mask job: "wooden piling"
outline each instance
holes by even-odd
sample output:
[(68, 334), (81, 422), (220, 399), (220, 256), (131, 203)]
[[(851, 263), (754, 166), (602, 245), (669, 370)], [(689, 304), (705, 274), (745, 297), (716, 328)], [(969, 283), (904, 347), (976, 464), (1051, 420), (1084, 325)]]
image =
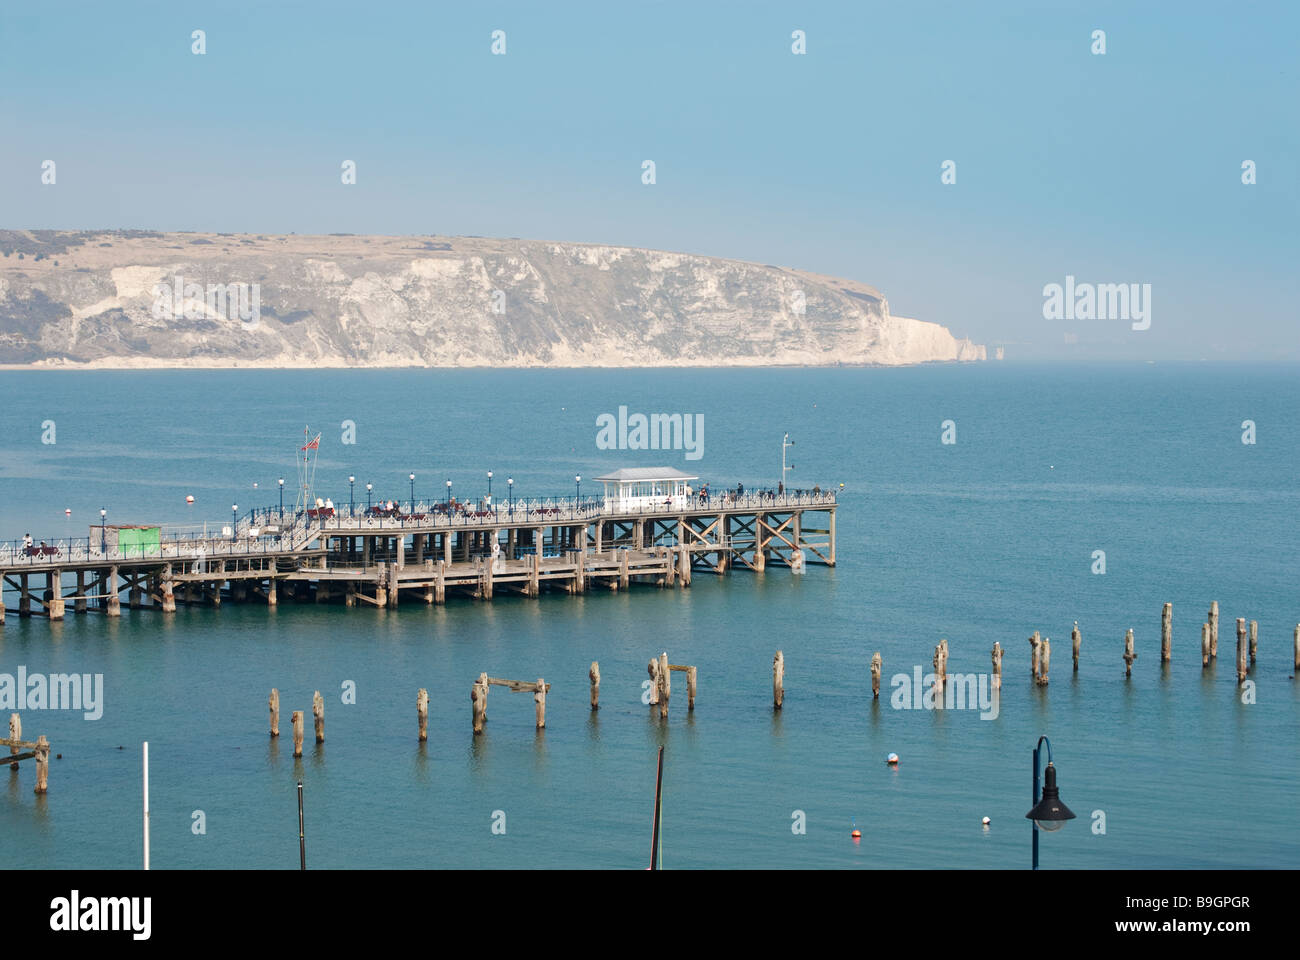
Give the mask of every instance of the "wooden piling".
[(1258, 622), (1252, 619), (1249, 623), (1249, 664), (1253, 667), (1256, 661), (1257, 648), (1258, 642)]
[(482, 734), (484, 724), (486, 720), (486, 704), (489, 686), (486, 673), (482, 673), (472, 688), (471, 694), (473, 721), (473, 734)]
[(315, 742), (319, 744), (324, 742), (324, 700), (319, 691), (315, 691), (313, 698), (313, 712), (315, 732)]
[[(118, 592), (118, 566), (113, 566), (108, 569), (103, 588), (100, 593), (107, 596), (105, 615), (113, 618), (120, 617), (120, 598)], [(170, 578), (164, 588), (168, 591), (164, 594), (163, 612), (174, 612), (175, 608), (174, 598), (170, 593)], [(167, 606), (170, 599), (170, 608)]]
[(1039, 675), (1040, 663), (1040, 649), (1041, 643), (1039, 631), (1035, 631), (1028, 639), (1031, 649), (1031, 678), (1036, 682)]
[(666, 652), (663, 652), (660, 657), (659, 670), (659, 679), (661, 688), (659, 703), (661, 719), (667, 719), (671, 686), (671, 671)]
[(538, 678), (534, 698), (536, 713), (536, 725), (537, 729), (543, 729), (545, 725), (546, 684), (543, 678)]
[(1210, 631), (1210, 657), (1217, 660), (1217, 653), (1219, 630), (1219, 605), (1217, 600), (1212, 602), (1208, 614), (1208, 620)]
[(293, 753), (293, 757), (298, 758), (302, 756), (302, 751), (304, 727), (304, 716), (301, 710), (291, 712), (291, 720), (293, 731), (293, 740), (294, 746)]
[(1296, 624), (1294, 635), (1293, 668), (1296, 673), (1300, 674), (1300, 624)]
[(1247, 633), (1246, 622), (1244, 618), (1237, 618), (1236, 622), (1237, 642), (1237, 656), (1236, 660), (1237, 670), (1237, 678), (1239, 685), (1245, 681), (1247, 674)]
[(270, 736), (274, 738), (279, 736), (279, 698), (278, 689), (273, 688), (270, 693), (268, 703), (270, 714)]
[(1126, 677), (1131, 675), (1131, 666), (1138, 656), (1134, 649), (1134, 640), (1133, 631), (1131, 628), (1127, 630), (1125, 638), (1125, 652), (1123, 658), (1126, 665)]
[[(9, 739), (15, 741), (21, 741), (21, 719), (19, 714), (15, 712), (11, 714), (8, 727), (9, 731)], [(21, 748), (16, 745), (11, 745), (10, 749), (11, 755), (16, 755), (21, 752)], [(19, 766), (16, 761), (10, 764), (10, 770), (17, 770)]]
[(873, 696), (873, 700), (878, 699), (883, 665), (881, 654), (878, 650), (873, 655), (870, 665), (871, 681)]
[(34, 793), (44, 795), (48, 788), (49, 764), (49, 753), (50, 745), (44, 734), (38, 737), (33, 753), (36, 763), (36, 783)]
[(937, 698), (941, 701), (944, 687), (944, 679), (943, 650), (942, 643), (936, 645), (934, 653), (932, 657), (932, 664), (934, 680), (934, 690)]
[(1073, 672), (1078, 672), (1081, 644), (1081, 634), (1078, 627), (1078, 622), (1074, 621), (1071, 637), (1072, 647)]
[(697, 686), (697, 667), (692, 665), (688, 667), (687, 674), (688, 702), (688, 712), (693, 712)]
[(1172, 643), (1172, 603), (1167, 602), (1163, 605), (1162, 616), (1161, 639), (1161, 662), (1166, 663), (1171, 661)]
[(1208, 623), (1203, 623), (1202, 628), (1201, 650), (1202, 654), (1202, 662), (1203, 668), (1208, 667), (1210, 656), (1210, 628)]
[(1040, 646), (1040, 667), (1039, 674), (1036, 681), (1039, 686), (1046, 686), (1049, 682), (1050, 648), (1050, 638), (1042, 638)]
[(783, 652), (778, 650), (774, 656), (773, 667), (773, 686), (774, 710), (782, 709), (784, 693), (783, 689), (784, 667)]
[(648, 662), (647, 671), (650, 678), (649, 695), (649, 703), (652, 707), (657, 705), (659, 701), (660, 684), (659, 679), (659, 662), (657, 658), (653, 658)]
[(429, 698), (428, 691), (424, 688), (420, 688), (417, 692), (417, 705), (418, 739), (421, 743), (427, 741), (428, 710)]
[(1002, 684), (1002, 661), (1004, 652), (999, 643), (995, 641), (991, 653), (993, 676), (992, 681), (993, 689), (1000, 689)]

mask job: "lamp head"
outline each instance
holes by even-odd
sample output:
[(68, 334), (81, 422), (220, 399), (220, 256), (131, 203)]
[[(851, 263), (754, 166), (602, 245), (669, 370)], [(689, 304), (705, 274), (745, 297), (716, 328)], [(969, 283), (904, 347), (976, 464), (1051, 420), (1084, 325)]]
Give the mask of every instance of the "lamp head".
[(1040, 801), (1026, 814), (1026, 818), (1034, 820), (1039, 829), (1050, 832), (1058, 830), (1070, 819), (1075, 819), (1076, 815), (1061, 802), (1056, 780), (1056, 769), (1050, 760), (1044, 772), (1044, 784)]

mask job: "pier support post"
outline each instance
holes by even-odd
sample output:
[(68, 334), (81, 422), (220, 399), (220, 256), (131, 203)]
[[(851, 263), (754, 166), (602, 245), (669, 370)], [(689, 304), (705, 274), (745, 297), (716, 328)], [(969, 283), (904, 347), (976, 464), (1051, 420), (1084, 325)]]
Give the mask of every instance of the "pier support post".
[(626, 589), (630, 583), (629, 570), (629, 552), (626, 548), (620, 551), (618, 585), (619, 589)]
[(19, 593), (19, 605), (18, 609), (20, 618), (26, 618), (31, 616), (31, 600), (28, 574), (23, 573), (19, 575), (20, 590)]
[(1078, 669), (1081, 646), (1081, 635), (1078, 626), (1078, 622), (1074, 621), (1071, 637), (1072, 646), (1073, 672), (1077, 673)]
[[(9, 739), (17, 741), (21, 741), (21, 716), (16, 712), (11, 714), (8, 725), (9, 733)], [(10, 747), (11, 756), (21, 753), (21, 748), (15, 745)], [(18, 770), (20, 765), (16, 762), (10, 762), (10, 770)]]
[[(79, 614), (87, 612), (87, 603), (85, 585), (85, 570), (76, 570), (76, 587), (74, 597), (74, 612)], [(3, 623), (3, 615), (0, 611), (0, 623)]]
[(65, 611), (65, 602), (62, 595), (61, 576), (61, 570), (51, 570), (47, 575), (47, 589), (50, 593), (47, 610), (50, 621), (59, 621), (64, 619)]
[(1050, 651), (1050, 638), (1044, 637), (1041, 643), (1040, 654), (1040, 671), (1037, 680), (1038, 685), (1045, 686), (1049, 684)]
[(268, 705), (270, 714), (270, 736), (276, 739), (279, 735), (279, 719), (280, 715), (279, 694), (277, 688), (272, 688), (268, 701)]
[(473, 723), (473, 732), (476, 736), (482, 733), (486, 714), (487, 684), (480, 679), (473, 684), (471, 692)]
[[(166, 564), (163, 569), (161, 582), (162, 590), (163, 612), (175, 612), (176, 608), (172, 564)], [(115, 567), (113, 572), (114, 592), (116, 594), (116, 586), (117, 572)]]
[(671, 687), (671, 672), (666, 652), (663, 652), (660, 657), (659, 670), (660, 696), (659, 700), (660, 714), (661, 719), (667, 719)]
[(999, 643), (995, 641), (991, 652), (992, 670), (992, 685), (994, 690), (1000, 690), (1002, 683), (1002, 661), (1004, 652)]
[(1210, 636), (1210, 658), (1217, 659), (1218, 636), (1219, 634), (1219, 605), (1217, 600), (1211, 603), (1210, 609), (1208, 615), (1208, 620)]
[(1166, 663), (1171, 661), (1172, 643), (1172, 603), (1167, 602), (1163, 605), (1161, 635), (1161, 661)]
[(1031, 646), (1031, 679), (1036, 681), (1039, 674), (1040, 648), (1041, 641), (1039, 631), (1035, 631), (1027, 640)]
[(49, 766), (49, 743), (44, 734), (38, 737), (34, 751), (36, 766), (36, 783), (34, 793), (44, 795), (48, 788)]
[(1237, 618), (1236, 622), (1237, 642), (1237, 655), (1236, 662), (1237, 678), (1239, 685), (1246, 680), (1248, 670), (1247, 665), (1247, 635), (1246, 622), (1244, 618)]
[[(387, 601), (390, 606), (397, 607), (399, 600), (399, 589), (400, 559), (399, 563), (391, 565), (386, 568), (387, 582)], [(402, 542), (399, 538), (399, 543)]]
[(426, 688), (420, 688), (417, 692), (417, 706), (418, 742), (427, 742), (428, 709), (429, 696)]
[(270, 577), (268, 581), (266, 592), (266, 597), (268, 606), (274, 607), (278, 606), (278, 580), (274, 577)]
[(1138, 656), (1134, 649), (1134, 640), (1133, 631), (1131, 628), (1127, 630), (1125, 638), (1125, 652), (1123, 656), (1126, 666), (1126, 677), (1131, 676), (1131, 666)]
[(693, 713), (697, 686), (697, 667), (692, 665), (687, 668), (688, 711)]
[(304, 731), (304, 716), (301, 710), (291, 712), (291, 719), (293, 735), (293, 758), (299, 758), (302, 756), (302, 751)]
[(0, 626), (3, 626), (5, 621), (5, 606), (3, 598), (3, 571), (0, 571)]
[[(100, 591), (107, 596), (106, 607), (106, 617), (120, 617), (120, 598), (118, 592), (118, 566), (111, 566), (105, 579), (104, 588)], [(164, 602), (163, 607), (164, 612), (174, 612), (175, 608), (174, 600), (170, 595), (170, 579), (164, 585), (165, 592), (163, 598)], [(169, 598), (171, 602), (169, 610), (168, 605)]]
[(658, 705), (660, 692), (659, 669), (659, 662), (657, 658), (653, 658), (648, 662), (647, 671), (650, 679), (649, 694), (649, 705), (653, 707)]
[(315, 734), (315, 742), (319, 744), (324, 742), (324, 701), (319, 691), (315, 691), (313, 698), (313, 710)]
[(600, 675), (599, 665), (597, 661), (593, 661), (589, 669), (590, 691), (590, 702), (592, 711), (597, 711), (599, 707)]
[(691, 584), (691, 555), (687, 546), (683, 543), (679, 543), (679, 582), (682, 587), (689, 587)]
[(784, 672), (784, 665), (783, 652), (779, 650), (775, 654), (773, 664), (773, 687), (774, 709), (778, 711), (782, 709), (784, 692), (783, 688)]
[(1249, 623), (1249, 664), (1253, 667), (1256, 661), (1257, 648), (1258, 642), (1258, 622), (1252, 619)]
[(535, 708), (536, 712), (536, 728), (541, 729), (545, 728), (546, 691), (546, 685), (543, 678), (538, 678), (534, 695)]
[(871, 681), (873, 700), (878, 699), (883, 663), (881, 655), (877, 650), (873, 655), (870, 665)]
[(436, 580), (434, 590), (434, 598), (436, 603), (441, 604), (445, 604), (445, 583), (446, 561), (439, 558), (437, 565)]

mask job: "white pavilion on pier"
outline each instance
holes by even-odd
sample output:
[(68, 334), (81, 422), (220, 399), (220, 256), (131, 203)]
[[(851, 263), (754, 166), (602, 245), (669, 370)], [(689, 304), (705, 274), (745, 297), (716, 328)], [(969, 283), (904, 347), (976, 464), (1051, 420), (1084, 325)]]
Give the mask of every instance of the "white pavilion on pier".
[(689, 482), (699, 480), (698, 476), (690, 475), (671, 467), (640, 467), (636, 468), (623, 468), (594, 479), (604, 485), (604, 512), (613, 513), (662, 508), (684, 509), (687, 505)]

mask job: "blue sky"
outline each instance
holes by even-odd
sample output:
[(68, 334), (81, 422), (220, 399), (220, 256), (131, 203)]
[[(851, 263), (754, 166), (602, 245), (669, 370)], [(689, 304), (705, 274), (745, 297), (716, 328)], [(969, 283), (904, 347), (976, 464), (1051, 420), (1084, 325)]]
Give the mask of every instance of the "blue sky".
[[(939, 322), (982, 343), (1006, 345), (1008, 359), (1300, 360), (1300, 322), (1294, 296), (1299, 214), (1295, 3), (440, 3), (47, 3), (0, 8), (0, 226), (26, 228), (128, 227), (239, 232), (466, 234), (598, 242), (681, 250), (790, 266), (875, 284), (897, 314)], [(1138, 333), (1124, 320), (1044, 320), (1042, 287), (1070, 275), (1082, 282), (1152, 284), (1152, 327)], [(58, 184), (41, 185), (41, 162), (56, 160)], [(357, 162), (357, 185), (340, 184), (340, 163)], [(191, 30), (206, 30), (206, 55), (191, 54)], [(490, 54), (494, 29), (506, 31), (507, 55)], [(1106, 30), (1106, 55), (1091, 54), (1092, 30)], [(806, 31), (807, 54), (791, 54), (792, 30)], [(1241, 184), (1241, 162), (1256, 162), (1258, 184)], [(640, 183), (644, 159), (656, 161), (657, 184)], [(943, 161), (956, 161), (957, 184), (939, 182)]]

